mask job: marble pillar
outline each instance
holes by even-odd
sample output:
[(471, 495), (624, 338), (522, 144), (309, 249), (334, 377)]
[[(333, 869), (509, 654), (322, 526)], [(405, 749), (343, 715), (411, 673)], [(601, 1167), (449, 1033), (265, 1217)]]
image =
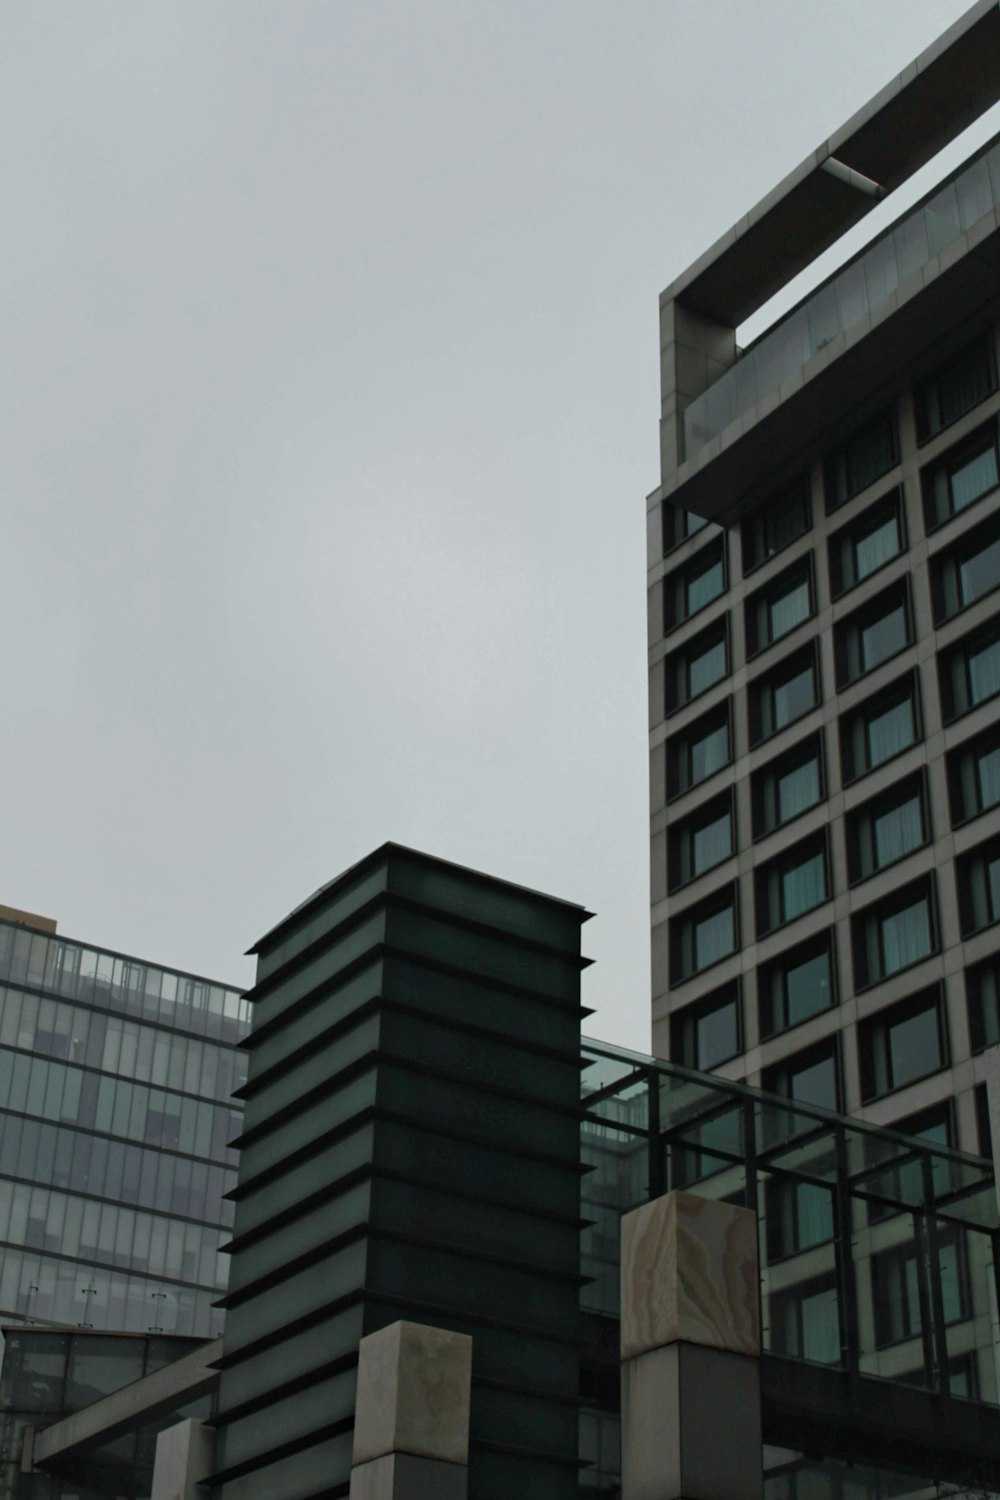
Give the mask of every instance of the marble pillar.
[(759, 1362), (760, 1346), (757, 1226), (754, 1212), (681, 1191), (665, 1195), (623, 1217), (621, 1228), (622, 1500), (759, 1500), (763, 1490)]
[(400, 1321), (360, 1340), (350, 1500), (466, 1500), (472, 1342), (470, 1337), (427, 1325)]
[(210, 1474), (214, 1466), (214, 1444), (211, 1430), (195, 1419), (187, 1419), (159, 1433), (156, 1442), (151, 1500), (196, 1500), (207, 1493), (199, 1484), (199, 1480)]

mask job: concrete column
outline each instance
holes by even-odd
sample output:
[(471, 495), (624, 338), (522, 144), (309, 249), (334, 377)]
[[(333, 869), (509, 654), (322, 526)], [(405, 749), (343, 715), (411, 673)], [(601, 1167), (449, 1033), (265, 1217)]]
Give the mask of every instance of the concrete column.
[(350, 1500), (466, 1500), (472, 1344), (468, 1336), (434, 1327), (399, 1321), (360, 1340)]
[(211, 1430), (195, 1419), (187, 1419), (161, 1432), (157, 1437), (151, 1495), (151, 1500), (197, 1500), (206, 1493), (199, 1485), (199, 1480), (211, 1474), (214, 1466), (214, 1437)]
[(763, 1489), (759, 1359), (760, 1347), (757, 1226), (754, 1212), (678, 1190), (625, 1215), (621, 1224), (622, 1500), (759, 1500)]

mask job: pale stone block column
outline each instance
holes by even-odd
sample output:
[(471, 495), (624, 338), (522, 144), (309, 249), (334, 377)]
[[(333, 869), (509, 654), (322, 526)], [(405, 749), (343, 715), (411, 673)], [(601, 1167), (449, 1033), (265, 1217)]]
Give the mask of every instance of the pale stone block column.
[(159, 1433), (157, 1437), (151, 1495), (151, 1500), (197, 1500), (206, 1493), (198, 1482), (211, 1474), (214, 1467), (214, 1437), (212, 1431), (195, 1419), (187, 1419)]
[(763, 1490), (760, 1385), (759, 1289), (756, 1215), (751, 1211), (679, 1191), (665, 1195), (623, 1217), (621, 1227), (621, 1302), (622, 1500), (759, 1500)]
[(472, 1340), (468, 1336), (426, 1325), (398, 1322), (360, 1341), (350, 1500), (466, 1500), (471, 1379)]

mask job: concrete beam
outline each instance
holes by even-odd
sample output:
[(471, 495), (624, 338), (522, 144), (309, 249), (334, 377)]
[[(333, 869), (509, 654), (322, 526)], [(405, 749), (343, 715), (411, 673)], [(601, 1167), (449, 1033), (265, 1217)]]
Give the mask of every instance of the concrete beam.
[(1000, 14), (995, 0), (978, 0), (963, 16), (767, 195), (662, 294), (661, 304), (678, 297), (705, 316), (735, 327), (868, 212), (877, 200), (830, 171), (831, 161), (889, 192), (898, 187), (1000, 98)]
[(59, 1461), (79, 1455), (92, 1446), (105, 1444), (211, 1391), (219, 1377), (213, 1365), (222, 1355), (222, 1339), (209, 1342), (180, 1359), (162, 1368), (43, 1429), (35, 1430), (33, 1442), (33, 1464), (36, 1469), (59, 1465)]

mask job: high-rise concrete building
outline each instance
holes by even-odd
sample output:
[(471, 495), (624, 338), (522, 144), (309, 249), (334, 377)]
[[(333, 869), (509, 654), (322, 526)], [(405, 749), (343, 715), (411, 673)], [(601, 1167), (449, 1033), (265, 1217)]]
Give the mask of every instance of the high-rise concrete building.
[(1000, 987), (1000, 386), (1000, 143), (941, 170), (940, 182), (745, 348), (738, 348), (739, 327), (994, 103), (1000, 93), (1000, 11), (982, 0), (671, 285), (661, 298), (662, 483), (649, 500), (653, 1053), (877, 1122), (902, 1124), (969, 1151), (988, 1150), (981, 1050), (997, 1040)]
[(79, 1325), (100, 1330), (208, 1336), (221, 1330), (222, 1314), (213, 1305), (226, 1287), (227, 1263), (218, 1250), (232, 1223), (232, 1206), (223, 1196), (235, 1186), (238, 1155), (229, 1145), (240, 1129), (242, 1109), (229, 1095), (246, 1077), (245, 1054), (236, 1046), (248, 1029), (248, 1007), (237, 989), (57, 936), (55, 922), (4, 907), (0, 911), (0, 1322)]

